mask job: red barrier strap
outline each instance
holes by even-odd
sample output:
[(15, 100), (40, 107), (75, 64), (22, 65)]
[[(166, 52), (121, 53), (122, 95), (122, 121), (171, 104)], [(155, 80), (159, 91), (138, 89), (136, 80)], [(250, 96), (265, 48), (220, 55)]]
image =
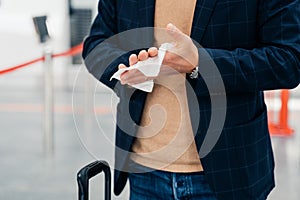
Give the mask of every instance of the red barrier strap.
[(28, 62), (18, 65), (17, 66), (2, 70), (0, 70), (0, 75), (8, 73), (16, 70), (20, 68), (22, 68), (29, 65), (39, 62), (44, 60), (44, 57), (40, 57), (42, 58), (38, 58)]
[(70, 49), (65, 52), (56, 54), (53, 54), (52, 58), (53, 56), (53, 58), (60, 57), (71, 56), (76, 55), (82, 52), (83, 46), (82, 42), (81, 44), (78, 45)]
[[(27, 62), (16, 66), (1, 70), (0, 71), (0, 75), (8, 73), (16, 70), (33, 64), (39, 62), (44, 61), (44, 55), (43, 57), (37, 58), (33, 60)], [(76, 55), (82, 52), (83, 45), (82, 43), (64, 52), (55, 54), (52, 55), (52, 58), (63, 57)]]

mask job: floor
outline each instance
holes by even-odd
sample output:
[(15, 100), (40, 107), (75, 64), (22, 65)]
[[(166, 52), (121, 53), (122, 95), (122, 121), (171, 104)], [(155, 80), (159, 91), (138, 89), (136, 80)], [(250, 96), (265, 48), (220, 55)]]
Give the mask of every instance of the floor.
[[(66, 200), (77, 199), (77, 191), (76, 174), (79, 169), (88, 163), (96, 159), (104, 159), (112, 163), (113, 151), (115, 106), (118, 100), (110, 91), (100, 85), (95, 84), (93, 80), (82, 68), (78, 68), (72, 73), (57, 78), (54, 85), (54, 153), (47, 152), (44, 147), (43, 117), (43, 92), (42, 75), (38, 72), (33, 76), (29, 76), (26, 69), (6, 75), (0, 76), (0, 125), (1, 129), (0, 152), (1, 163), (0, 168), (0, 199), (11, 200)], [(276, 187), (269, 196), (268, 200), (300, 200), (300, 111), (299, 106), (294, 108), (290, 106), (289, 124), (295, 131), (292, 136), (284, 137), (272, 137), (276, 163)], [(98, 177), (91, 180), (90, 199), (98, 199), (103, 193), (102, 177)], [(292, 91), (293, 105), (298, 105), (300, 98), (299, 89)], [(128, 199), (128, 187), (121, 195), (112, 199)]]

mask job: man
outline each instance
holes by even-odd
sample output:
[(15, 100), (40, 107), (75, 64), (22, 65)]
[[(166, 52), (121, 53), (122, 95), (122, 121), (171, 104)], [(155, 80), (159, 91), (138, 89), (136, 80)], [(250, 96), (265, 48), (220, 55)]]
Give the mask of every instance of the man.
[[(263, 95), (264, 90), (287, 88), (295, 88), (300, 82), (300, 0), (283, 1), (279, 0), (262, 1), (254, 0), (191, 0), (187, 1), (139, 0), (100, 0), (98, 8), (99, 12), (92, 26), (90, 34), (85, 41), (83, 54), (88, 70), (100, 81), (115, 91), (120, 98), (118, 109), (116, 139), (115, 194), (120, 194), (126, 183), (128, 172), (124, 170), (134, 163), (134, 167), (144, 170), (151, 169), (156, 170), (139, 174), (130, 172), (131, 199), (209, 199), (230, 200), (261, 200), (266, 198), (274, 186), (274, 163), (267, 123), (267, 113)], [(124, 68), (157, 55), (157, 49), (151, 49), (147, 52), (141, 50), (162, 43), (154, 28), (154, 37), (148, 37), (143, 34), (131, 34), (128, 39), (121, 36), (113, 39), (117, 43), (104, 41), (119, 33), (136, 28), (147, 27), (163, 27), (167, 22), (167, 33), (175, 40), (176, 46), (166, 53), (163, 63), (179, 72), (175, 79), (155, 85), (152, 93), (148, 94), (139, 90), (132, 90), (132, 85), (149, 79), (136, 70), (124, 73), (121, 77), (121, 82), (114, 80), (110, 82), (110, 77), (120, 68)], [(226, 110), (226, 119), (217, 142), (207, 155), (202, 156), (200, 150), (209, 128), (210, 118), (215, 109)], [(159, 101), (175, 119), (175, 124), (167, 117), (166, 122), (156, 136), (143, 138), (143, 127), (150, 123), (150, 109)], [(188, 144), (185, 152), (176, 159), (160, 165), (167, 157), (157, 157), (147, 153), (161, 149), (160, 145), (151, 145), (156, 143), (169, 144), (176, 134)], [(206, 53), (211, 57), (221, 76), (227, 93), (222, 93), (219, 84), (206, 86), (207, 82), (214, 83), (215, 74), (206, 74), (210, 66), (203, 63)], [(227, 107), (212, 108), (212, 100), (226, 97)], [(191, 109), (196, 103), (202, 119), (198, 121)], [(190, 101), (190, 90), (182, 90), (189, 85), (196, 96), (197, 102)], [(131, 41), (134, 43), (145, 42), (133, 51)], [(171, 85), (179, 83), (179, 92), (175, 93)], [(144, 187), (140, 181), (148, 180), (151, 185)], [(189, 76), (198, 70), (200, 77)], [(174, 151), (179, 143), (169, 146)], [(199, 43), (202, 47), (196, 46), (190, 38)], [(208, 87), (217, 92), (212, 96)], [(193, 133), (195, 137), (190, 144), (186, 138), (193, 138)], [(170, 107), (166, 98), (174, 103)], [(161, 78), (151, 77), (160, 83)], [(175, 131), (168, 131), (179, 124)], [(186, 77), (187, 82), (181, 81), (182, 77)], [(200, 193), (190, 191), (205, 190)], [(200, 159), (195, 155), (200, 152)], [(150, 132), (146, 130), (146, 136)]]

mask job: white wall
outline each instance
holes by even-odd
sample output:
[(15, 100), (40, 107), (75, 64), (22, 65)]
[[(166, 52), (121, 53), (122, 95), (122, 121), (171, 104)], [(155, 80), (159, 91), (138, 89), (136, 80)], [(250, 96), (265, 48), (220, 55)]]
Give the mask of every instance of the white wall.
[(42, 51), (42, 49), (37, 36), (35, 32), (32, 17), (42, 15), (47, 15), (48, 17), (52, 35), (52, 39), (54, 52), (59, 52), (67, 49), (69, 45), (69, 20), (67, 11), (67, 0), (5, 0), (1, 0), (0, 13), (0, 53), (1, 57), (0, 62), (0, 69), (1, 69), (21, 63), (40, 56)]

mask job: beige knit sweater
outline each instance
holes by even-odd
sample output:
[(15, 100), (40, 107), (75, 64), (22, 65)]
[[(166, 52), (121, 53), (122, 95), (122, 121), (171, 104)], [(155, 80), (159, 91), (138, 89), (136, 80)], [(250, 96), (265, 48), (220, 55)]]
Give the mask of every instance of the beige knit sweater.
[[(137, 137), (133, 145), (133, 153), (130, 155), (132, 160), (140, 164), (151, 168), (174, 172), (192, 172), (203, 171), (203, 169), (197, 152), (191, 125), (186, 94), (185, 78), (185, 74), (177, 74), (157, 79), (152, 93), (148, 94), (141, 122), (141, 128), (138, 130)], [(162, 0), (156, 0), (155, 11), (155, 27), (165, 28), (168, 23), (172, 23), (187, 35), (190, 35), (195, 7), (196, 0), (174, 0), (170, 1)], [(163, 38), (156, 34), (156, 39), (157, 45), (165, 42)]]

